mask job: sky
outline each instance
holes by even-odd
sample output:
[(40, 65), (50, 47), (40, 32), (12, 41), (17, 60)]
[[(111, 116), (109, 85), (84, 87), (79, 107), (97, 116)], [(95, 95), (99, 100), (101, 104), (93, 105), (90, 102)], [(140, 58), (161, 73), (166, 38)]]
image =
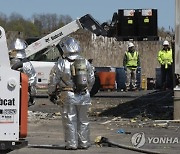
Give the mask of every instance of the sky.
[(55, 13), (58, 15), (67, 15), (71, 16), (73, 20), (74, 20), (86, 14), (90, 14), (100, 23), (102, 23), (108, 21), (112, 19), (113, 13), (118, 11), (118, 9), (146, 9), (148, 8), (153, 9), (157, 9), (158, 11), (158, 26), (159, 28), (163, 27), (167, 30), (172, 29), (174, 29), (175, 25), (175, 0), (1, 0), (0, 11), (0, 12), (5, 14), (8, 16), (12, 13), (17, 13), (21, 15), (26, 19), (30, 19), (31, 18), (33, 14), (42, 14)]

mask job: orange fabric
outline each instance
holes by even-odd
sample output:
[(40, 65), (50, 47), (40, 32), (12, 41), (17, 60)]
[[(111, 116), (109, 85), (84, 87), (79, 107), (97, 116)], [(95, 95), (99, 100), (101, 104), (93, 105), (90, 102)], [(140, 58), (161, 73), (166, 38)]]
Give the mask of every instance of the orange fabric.
[(101, 88), (106, 89), (115, 89), (115, 82), (116, 72), (98, 72), (98, 74), (100, 81)]
[(20, 97), (21, 95), (20, 102), (20, 138), (25, 138), (27, 135), (27, 131), (28, 115), (28, 76), (26, 74), (22, 73), (21, 74), (21, 90)]

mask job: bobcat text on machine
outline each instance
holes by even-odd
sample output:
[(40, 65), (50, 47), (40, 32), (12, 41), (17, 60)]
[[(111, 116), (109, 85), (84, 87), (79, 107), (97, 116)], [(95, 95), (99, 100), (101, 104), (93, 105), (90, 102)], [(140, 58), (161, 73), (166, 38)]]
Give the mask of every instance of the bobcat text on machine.
[(27, 135), (27, 121), (28, 99), (28, 79), (27, 75), (11, 69), (10, 64), (7, 45), (5, 32), (3, 28), (1, 26), (0, 28), (0, 49), (1, 47), (0, 56), (0, 85), (1, 89), (0, 96), (0, 153), (5, 153), (13, 150), (13, 149), (21, 147), (27, 145), (27, 141), (25, 139)]
[[(0, 85), (1, 89), (0, 96), (0, 153), (7, 153), (17, 148), (24, 146), (26, 146), (28, 142), (26, 141), (27, 131), (27, 123), (28, 113), (27, 115), (28, 107), (28, 76), (15, 70), (12, 70), (10, 66), (9, 53), (7, 46), (6, 35), (4, 29), (0, 26), (0, 49), (1, 47), (0, 56)], [(28, 46), (26, 50), (27, 56), (29, 56), (40, 51), (45, 48), (49, 46), (55, 46), (66, 36), (80, 29), (85, 29), (89, 30), (97, 35), (105, 35), (105, 31), (101, 27), (98, 22), (95, 21), (91, 16), (87, 14), (79, 19), (76, 20), (53, 32)]]

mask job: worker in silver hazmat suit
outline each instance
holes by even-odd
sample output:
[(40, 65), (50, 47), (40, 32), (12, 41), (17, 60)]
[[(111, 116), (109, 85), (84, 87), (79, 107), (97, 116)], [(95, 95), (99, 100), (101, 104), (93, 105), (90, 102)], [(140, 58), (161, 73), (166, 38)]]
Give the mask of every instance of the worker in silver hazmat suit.
[(56, 102), (60, 106), (60, 110), (62, 118), (63, 128), (64, 126), (65, 149), (69, 150), (84, 149), (88, 149), (90, 146), (90, 138), (88, 114), (88, 109), (91, 102), (90, 94), (89, 92), (93, 85), (95, 80), (94, 75), (94, 68), (87, 60), (80, 56), (80, 47), (77, 41), (70, 37), (65, 38), (59, 45), (62, 50), (61, 53), (62, 58), (57, 61), (57, 62), (51, 71), (50, 75), (49, 84), (49, 89), (50, 100), (53, 101), (57, 98)]
[(30, 61), (26, 58), (26, 55), (25, 50), (27, 47), (26, 42), (21, 39), (17, 38), (12, 44), (11, 46), (10, 59), (11, 64), (11, 68), (15, 70), (18, 70), (24, 73), (28, 76), (29, 86), (29, 99), (28, 106), (34, 105), (35, 103), (34, 97), (36, 96), (36, 82), (37, 78), (35, 70), (33, 66)]

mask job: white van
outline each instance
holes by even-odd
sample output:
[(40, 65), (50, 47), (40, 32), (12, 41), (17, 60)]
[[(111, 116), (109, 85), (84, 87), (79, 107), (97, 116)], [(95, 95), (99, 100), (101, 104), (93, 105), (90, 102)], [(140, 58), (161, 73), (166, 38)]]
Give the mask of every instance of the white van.
[(37, 74), (37, 86), (36, 84), (37, 90), (37, 95), (47, 95), (48, 81), (50, 72), (55, 63), (58, 59), (60, 55), (58, 49), (56, 47), (49, 49), (47, 48), (35, 54), (30, 56), (29, 59), (34, 67)]

